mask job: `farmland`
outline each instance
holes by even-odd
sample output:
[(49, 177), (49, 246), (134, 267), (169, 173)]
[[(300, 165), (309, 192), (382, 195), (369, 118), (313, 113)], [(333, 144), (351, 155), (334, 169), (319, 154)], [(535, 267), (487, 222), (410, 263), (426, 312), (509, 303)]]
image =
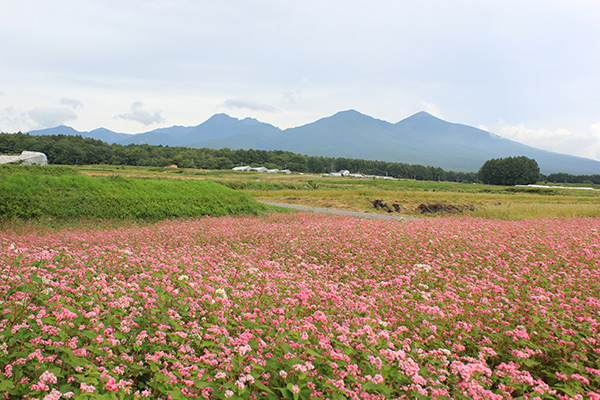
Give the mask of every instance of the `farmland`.
[[(404, 180), (362, 179), (346, 177), (328, 177), (312, 174), (295, 174), (289, 175), (242, 172), (152, 168), (140, 167), (87, 166), (78, 168), (81, 173), (96, 176), (114, 176), (188, 180), (207, 180), (217, 182), (249, 195), (258, 200), (367, 212), (382, 213), (392, 212), (399, 215), (426, 217), (450, 215), (459, 215), (509, 220), (580, 216), (591, 217), (600, 216), (600, 191), (535, 188), (522, 188), (465, 183)], [(373, 203), (377, 199), (389, 207), (376, 208)], [(431, 210), (440, 207), (441, 212), (423, 213), (424, 206)], [(600, 189), (600, 185), (588, 184), (590, 188)]]
[(55, 393), (93, 398), (167, 397), (234, 398), (468, 398), (493, 399), (535, 397), (550, 398), (598, 398), (600, 394), (600, 343), (598, 335), (600, 320), (600, 240), (597, 217), (512, 222), (467, 218), (448, 218), (402, 223), (314, 215), (301, 213), (260, 217), (228, 217), (162, 222), (152, 226), (111, 229), (65, 229), (47, 235), (34, 230), (2, 233), (0, 261), (5, 267), (1, 280), (0, 363), (3, 367), (0, 389), (16, 397), (40, 398)]
[[(382, 212), (362, 203), (372, 198), (409, 205), (418, 202), (475, 205), (493, 201), (527, 205), (519, 214), (504, 214), (504, 219), (474, 216), (474, 211), (444, 212), (412, 222), (385, 221), (304, 213), (246, 215), (158, 220), (141, 224), (56, 226), (46, 221), (5, 222), (0, 234), (0, 390), (7, 399), (97, 398), (102, 399), (162, 398), (251, 399), (267, 398), (448, 399), (600, 399), (600, 219), (596, 192), (511, 191), (500, 187), (427, 182), (334, 181), (316, 176), (269, 177), (205, 171), (182, 172), (131, 168), (82, 168), (79, 172), (138, 190), (138, 180), (173, 185), (207, 180), (215, 188), (224, 185), (258, 197), (320, 206), (327, 202), (341, 208)], [(533, 206), (556, 210), (557, 203), (581, 211), (580, 205), (590, 205), (593, 216), (535, 218), (523, 213)], [(71, 171), (56, 172), (57, 177), (73, 175)]]

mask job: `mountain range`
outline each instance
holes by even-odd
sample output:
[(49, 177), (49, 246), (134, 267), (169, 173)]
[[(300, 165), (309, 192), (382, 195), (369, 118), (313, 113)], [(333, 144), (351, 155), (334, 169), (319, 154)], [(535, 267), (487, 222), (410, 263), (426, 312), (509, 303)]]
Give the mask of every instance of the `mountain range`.
[(424, 112), (417, 113), (396, 123), (391, 123), (362, 114), (354, 110), (346, 110), (302, 126), (282, 130), (274, 126), (251, 118), (239, 119), (223, 114), (216, 114), (198, 126), (173, 126), (136, 134), (119, 133), (100, 128), (87, 132), (80, 132), (68, 126), (63, 126), (28, 132), (32, 135), (49, 135), (54, 134), (79, 135), (117, 144), (142, 144), (204, 148), (215, 148), (275, 150), (283, 150), (306, 155), (317, 156), (354, 158), (436, 166), (448, 170), (467, 172), (478, 170), (487, 159), (523, 155), (536, 160), (543, 174), (562, 172), (579, 175), (600, 173), (600, 162), (589, 159), (542, 150), (513, 141), (468, 125), (447, 122)]

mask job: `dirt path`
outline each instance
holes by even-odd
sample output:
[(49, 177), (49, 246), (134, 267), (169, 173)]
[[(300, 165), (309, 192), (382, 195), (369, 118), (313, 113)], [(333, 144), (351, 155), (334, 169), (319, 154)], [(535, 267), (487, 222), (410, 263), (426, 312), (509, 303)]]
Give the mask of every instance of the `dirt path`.
[(294, 209), (311, 212), (345, 215), (366, 218), (386, 220), (409, 221), (413, 221), (420, 220), (417, 218), (407, 217), (392, 215), (381, 214), (362, 212), (351, 211), (318, 207), (305, 206), (299, 205), (279, 203), (261, 201), (259, 202), (268, 205)]

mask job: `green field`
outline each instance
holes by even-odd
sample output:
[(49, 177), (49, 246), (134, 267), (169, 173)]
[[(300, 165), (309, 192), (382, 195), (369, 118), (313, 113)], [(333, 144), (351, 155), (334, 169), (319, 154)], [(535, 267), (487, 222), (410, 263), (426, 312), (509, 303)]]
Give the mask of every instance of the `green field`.
[(257, 200), (358, 211), (418, 217), (433, 217), (451, 215), (460, 215), (510, 220), (600, 215), (600, 191), (545, 188), (522, 188), (450, 182), (353, 178), (303, 174), (271, 174), (263, 173), (101, 165), (76, 167), (58, 166), (39, 167), (11, 166), (0, 166), (0, 215), (3, 219), (79, 221), (116, 220), (155, 221), (167, 218), (232, 215), (253, 215), (262, 214), (274, 210), (257, 202)]
[[(600, 191), (538, 188), (523, 188), (451, 182), (442, 182), (407, 180), (391, 180), (339, 177), (305, 174), (293, 174), (289, 175), (264, 173), (132, 167), (96, 166), (78, 167), (82, 173), (95, 176), (107, 176), (116, 175), (129, 177), (167, 178), (183, 180), (205, 180), (217, 182), (247, 194), (258, 200), (343, 209), (357, 211), (383, 213), (422, 217), (429, 217), (455, 214), (512, 220), (574, 216), (600, 216)], [(591, 188), (600, 189), (598, 185), (589, 184)], [(375, 208), (374, 203), (388, 206)]]

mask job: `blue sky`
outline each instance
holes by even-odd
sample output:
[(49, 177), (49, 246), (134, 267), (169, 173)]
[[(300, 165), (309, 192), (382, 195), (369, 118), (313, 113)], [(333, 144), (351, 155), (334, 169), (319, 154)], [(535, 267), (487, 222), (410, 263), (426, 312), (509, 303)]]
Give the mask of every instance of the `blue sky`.
[(215, 1), (71, 0), (0, 0), (0, 131), (25, 131), (65, 124), (82, 131), (103, 127), (119, 132), (135, 133), (172, 125), (197, 125), (220, 111), (239, 118), (250, 116), (283, 128), (301, 125), (350, 108), (394, 123), (423, 109), (447, 121), (472, 125), (536, 147), (600, 160), (600, 23), (600, 2), (589, 0), (503, 0), (339, 1), (229, 0)]

